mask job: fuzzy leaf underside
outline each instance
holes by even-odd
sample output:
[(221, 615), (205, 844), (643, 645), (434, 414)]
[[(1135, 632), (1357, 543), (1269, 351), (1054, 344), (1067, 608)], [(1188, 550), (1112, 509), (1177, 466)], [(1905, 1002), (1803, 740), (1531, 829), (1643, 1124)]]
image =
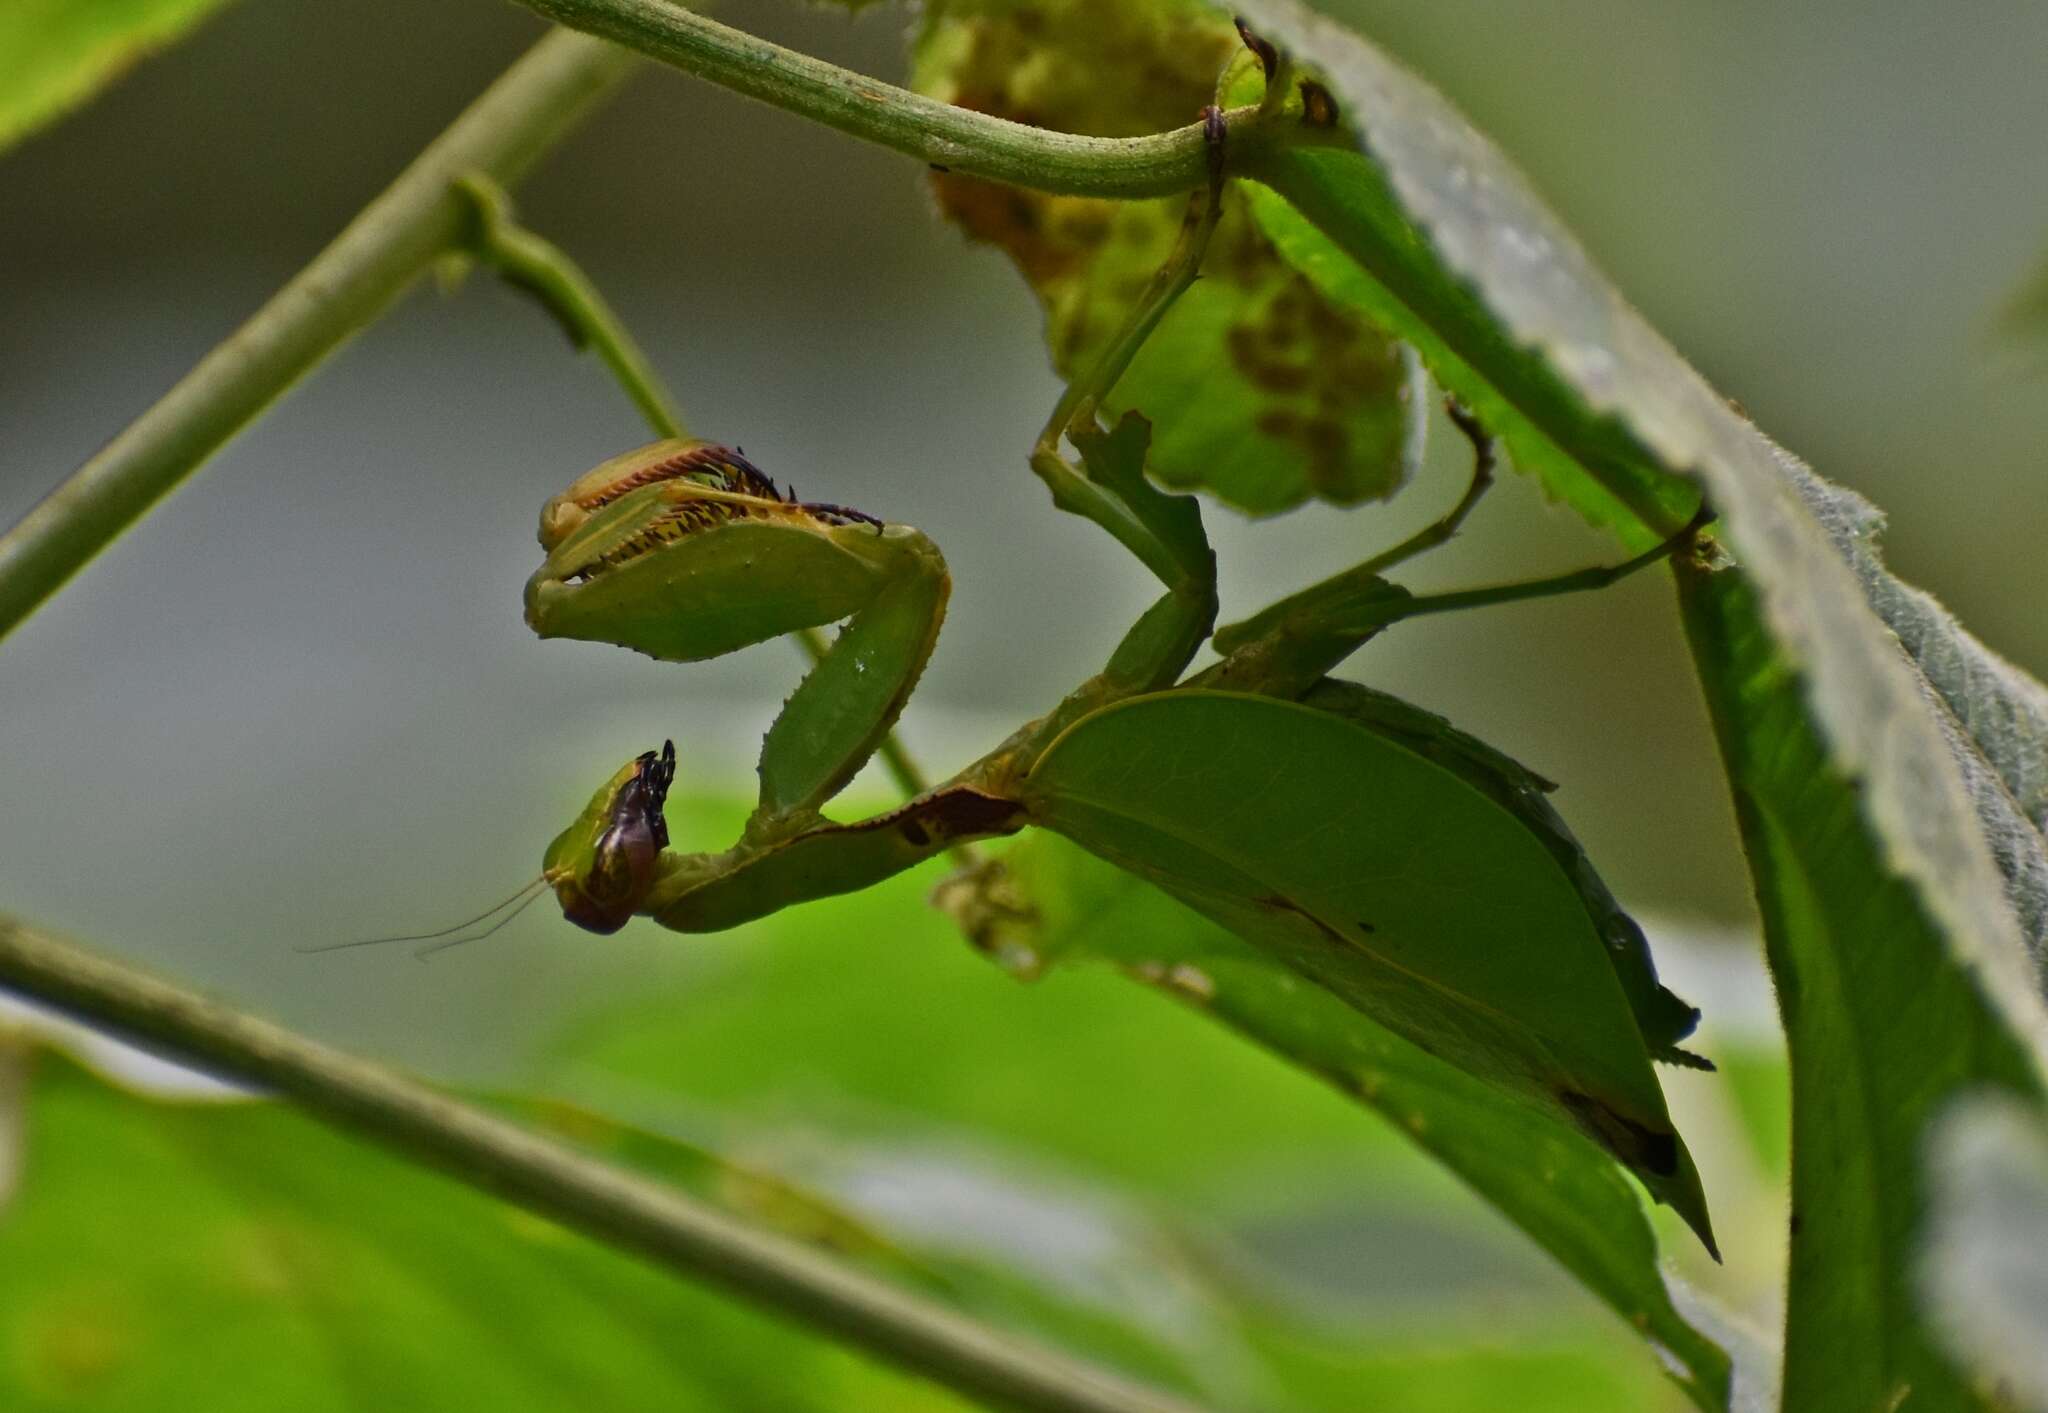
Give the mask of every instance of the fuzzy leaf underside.
[(1915, 889), (1886, 870), (1883, 844), (1862, 812), (1860, 793), (1830, 760), (1808, 713), (1802, 684), (1769, 638), (1750, 586), (1733, 571), (1687, 570), (1681, 596), (1752, 867), (1792, 1068), (1792, 1213), (1783, 1406), (1829, 1413), (1891, 1406), (1907, 1390), (1930, 1408), (1995, 1408), (1938, 1348), (1918, 1307), (1909, 1260), (1927, 1201), (1921, 1160), (1930, 1125), (1948, 1101), (1990, 1084), (2017, 1094), (2039, 1093), (2032, 1057), (2003, 1024), (1969, 969), (1957, 963)]
[(1944, 1357), (1915, 1306), (1906, 1256), (1925, 1197), (1917, 1166), (1928, 1123), (1944, 1100), (1983, 1084), (2038, 1097), (2048, 1028), (2036, 965), (2048, 904), (2040, 809), (2048, 736), (2043, 690), (1964, 634), (1930, 599), (1884, 573), (1871, 544), (1876, 518), (1858, 498), (1827, 485), (1717, 396), (1611, 287), (1503, 157), (1436, 94), (1355, 36), (1287, 0), (1247, 0), (1252, 24), (1319, 70), (1363, 135), (1360, 151), (1294, 151), (1250, 173), (1272, 189), (1254, 201), (1262, 226), (1323, 291), (1414, 342), (1427, 363), (1556, 494), (1635, 545), (1652, 541), (1685, 515), (1693, 486), (1706, 494), (1734, 567), (1683, 574), (1689, 636), (1745, 831), (1794, 1065), (1795, 1236), (1786, 1347), (1785, 1406), (1816, 1410), (1881, 1408), (1907, 1390), (1930, 1406), (1978, 1407), (1981, 1395)]

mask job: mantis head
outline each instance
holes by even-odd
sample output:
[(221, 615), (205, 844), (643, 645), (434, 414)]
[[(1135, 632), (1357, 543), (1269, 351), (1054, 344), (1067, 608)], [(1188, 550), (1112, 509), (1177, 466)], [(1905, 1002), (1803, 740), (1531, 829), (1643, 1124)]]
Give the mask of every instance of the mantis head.
[[(542, 510), (540, 538), (548, 558), (526, 585), (526, 618), (537, 634), (615, 643), (667, 661), (700, 661), (792, 632), (844, 622), (832, 644), (814, 646), (815, 664), (763, 738), (760, 802), (748, 828), (758, 836), (801, 831), (877, 749), (932, 652), (950, 583), (941, 554), (921, 532), (837, 506), (796, 501), (732, 448), (672, 438), (611, 459), (580, 477)], [(647, 897), (662, 850), (660, 805), (674, 767), (671, 753), (643, 756), (612, 779), (549, 851), (544, 873), (572, 920), (595, 930), (614, 931)]]
[(542, 637), (568, 637), (616, 643), (670, 661), (702, 661), (796, 629), (844, 619), (862, 609), (897, 572), (901, 549), (874, 519), (836, 506), (805, 504), (783, 496), (772, 480), (733, 449), (701, 441), (669, 439), (614, 458), (584, 474), (543, 508), (539, 538), (548, 558), (526, 587), (526, 620)]
[(663, 807), (676, 770), (674, 742), (667, 741), (658, 755), (650, 750), (625, 765), (601, 787), (571, 825), (554, 839), (544, 857), (542, 877), (553, 889), (568, 921), (605, 936), (617, 931), (635, 914), (654, 880), (656, 861), (669, 842)]

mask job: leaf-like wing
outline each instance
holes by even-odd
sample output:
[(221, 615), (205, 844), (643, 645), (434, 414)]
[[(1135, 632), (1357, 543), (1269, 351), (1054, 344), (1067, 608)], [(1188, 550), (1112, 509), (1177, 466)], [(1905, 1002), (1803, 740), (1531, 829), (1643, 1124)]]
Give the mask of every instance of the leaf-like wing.
[(1697, 1173), (1668, 1116), (1646, 1045), (1597, 926), (1575, 882), (1537, 832), (1465, 779), (1385, 735), (1308, 706), (1260, 697), (1185, 689), (1128, 701), (1086, 718), (1063, 735), (1034, 766), (1022, 793), (1033, 819), (1169, 892), (1432, 1055), (1575, 1124), (1613, 1151), (1713, 1244)]
[(999, 896), (1007, 901), (1004, 917), (986, 916), (978, 941), (1000, 955), (1027, 948), (1039, 965), (1103, 961), (1210, 1017), (1381, 1115), (1490, 1202), (1674, 1362), (1673, 1377), (1703, 1409), (1721, 1409), (1728, 1400), (1729, 1357), (1677, 1311), (1659, 1270), (1656, 1243), (1638, 1196), (1606, 1151), (1573, 1126), (1434, 1057), (1258, 946), (1054, 833), (1034, 830), (1004, 853)]

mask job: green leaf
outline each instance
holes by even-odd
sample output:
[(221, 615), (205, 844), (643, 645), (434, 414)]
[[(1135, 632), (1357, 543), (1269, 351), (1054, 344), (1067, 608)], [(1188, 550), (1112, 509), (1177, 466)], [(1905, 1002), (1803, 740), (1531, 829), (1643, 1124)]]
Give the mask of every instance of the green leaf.
[[(1433, 261), (1399, 266), (1377, 277), (1276, 191), (1253, 188), (1247, 198), (1257, 221), (1284, 256), (1326, 296), (1386, 328), (1417, 350), (1436, 382), (1461, 400), (1503, 444), (1514, 467), (1537, 477), (1547, 492), (1633, 546), (1646, 548), (1655, 538), (1641, 530), (1637, 512), (1677, 518), (1689, 495), (1683, 485), (1651, 475), (1624, 447), (1612, 446), (1613, 428), (1585, 420), (1573, 429), (1585, 435), (1568, 449), (1546, 427), (1577, 415), (1571, 396), (1541, 363), (1517, 355), (1466, 290)], [(1329, 176), (1329, 206), (1346, 220), (1373, 223), (1396, 242), (1408, 228), (1367, 163), (1341, 153), (1304, 154), (1299, 159), (1304, 176)], [(1577, 455), (1592, 457), (1609, 470), (1604, 478), (1585, 474)]]
[(1351, 33), (1288, 0), (1251, 0), (1244, 8), (1259, 30), (1317, 65), (1363, 132), (1361, 151), (1294, 149), (1253, 171), (1291, 201), (1325, 238), (1324, 264), (1349, 261), (1343, 280), (1365, 302), (1406, 309), (1408, 325), (1426, 326), (1457, 363), (1437, 371), (1454, 392), (1470, 394), (1512, 444), (1549, 445), (1533, 469), (1582, 506), (1604, 492), (1609, 512), (1635, 515), (1629, 539), (1650, 540), (1687, 511), (1694, 483), (1704, 488), (1776, 646), (1805, 678), (1812, 712), (1833, 763), (1866, 785), (1865, 805), (1896, 872), (1914, 883), (1949, 941), (1987, 971), (1994, 1003), (2016, 1034), (2042, 1036), (2048, 1025), (1993, 858), (1941, 719), (1927, 709), (1926, 692), (1808, 504), (1815, 477), (1718, 397), (1611, 287), (1503, 157), (1436, 93)]
[(1606, 1151), (1573, 1127), (1470, 1076), (1394, 1033), (1272, 955), (1163, 893), (1054, 834), (1038, 830), (1003, 854), (1000, 877), (951, 892), (978, 944), (1019, 966), (1105, 962), (1193, 1008), (1374, 1110), (1493, 1204), (1683, 1370), (1673, 1376), (1703, 1409), (1722, 1409), (1728, 1397), (1729, 1358), (1678, 1314), (1658, 1270), (1655, 1241), (1637, 1196)]
[(1035, 764), (1021, 795), (1034, 820), (1163, 889), (1280, 959), (1308, 980), (1436, 1056), (1580, 1128), (1612, 1150), (1713, 1246), (1705, 1206), (1690, 1156), (1670, 1123), (1642, 1035), (1599, 930), (1572, 878), (1537, 832), (1463, 778), (1382, 734), (1308, 706), (1260, 697), (1183, 689), (1122, 702), (1069, 728)]
[[(61, 1057), (12, 1044), (0, 1051), (0, 1094), (26, 1061), (41, 1069), (29, 1091), (19, 1192), (0, 1214), (0, 1406), (81, 1408), (164, 1406), (232, 1366), (253, 1407), (470, 1406), (454, 1392), (469, 1385), (493, 1407), (542, 1408), (593, 1399), (608, 1407), (957, 1409), (959, 1400), (525, 1215), (333, 1134), (284, 1105), (238, 1099), (198, 1102), (123, 1092)], [(1184, 1386), (1198, 1369), (1230, 1405), (1256, 1400), (1260, 1357), (1203, 1277), (1142, 1212), (1077, 1185), (1046, 1190), (990, 1164), (977, 1170), (967, 1149), (802, 1140), (727, 1125), (720, 1137), (762, 1157), (744, 1164), (560, 1101), (511, 1101), (506, 1107), (573, 1142), (1010, 1328), (1021, 1326)], [(960, 1225), (963, 1192), (991, 1204), (1008, 1226), (988, 1238)], [(864, 1215), (777, 1169), (792, 1166), (878, 1210)], [(233, 1346), (198, 1337), (209, 1321), (238, 1332)], [(1052, 1239), (1055, 1260), (1033, 1253)]]
[[(1323, 297), (1282, 259), (1232, 191), (1198, 283), (1181, 297), (1104, 403), (1112, 417), (1136, 410), (1156, 428), (1149, 470), (1170, 487), (1208, 490), (1252, 514), (1275, 513), (1314, 497), (1346, 505), (1389, 496), (1404, 483), (1419, 455), (1425, 401), (1413, 358), (1368, 322)], [(949, 0), (929, 5), (913, 46), (913, 87), (949, 102), (1045, 127), (1105, 137), (1144, 134), (1187, 124), (1212, 100), (1222, 64), (1241, 49), (1228, 12), (1199, 0)], [(941, 209), (971, 237), (1004, 248), (1040, 297), (1055, 368), (1065, 378), (1084, 372), (1111, 339), (1172, 248), (1187, 204), (1183, 198), (1125, 202), (1043, 195), (942, 172), (932, 178)]]
[[(572, 1140), (1013, 1327), (1200, 1389), (1217, 1408), (1337, 1408), (1365, 1397), (1402, 1409), (1509, 1406), (1559, 1413), (1667, 1408), (1660, 1376), (1566, 1285), (1532, 1280), (1474, 1203), (1439, 1208), (1440, 1175), (1331, 1094), (1181, 1010), (1151, 1002), (1113, 976), (1075, 974), (1023, 989), (976, 957), (923, 902), (924, 880), (902, 880), (684, 947), (649, 927), (611, 942), (686, 978), (597, 1016), (561, 1047), (575, 1070), (529, 1088), (581, 1093), (566, 1103), (521, 1101), (517, 1111)], [(330, 1132), (271, 1102), (172, 1103), (116, 1089), (53, 1054), (38, 1057), (20, 1147), (11, 1142), (18, 1052), (0, 1049), (0, 1167), (25, 1158), (11, 1194), (0, 1180), (0, 1407), (24, 1408), (467, 1406), (552, 1407), (951, 1409), (955, 1401)], [(1400, 1318), (1363, 1320), (1334, 1295), (1276, 1298), (1277, 1258), (1252, 1240), (1194, 1228), (1194, 1215), (1236, 1209), (1275, 1235), (1307, 1195), (1368, 1213), (1361, 1231), (1317, 1234)], [(1456, 1248), (1466, 1308), (1412, 1287), (1397, 1234)], [(729, 835), (743, 811), (701, 812), (681, 802), (673, 827)]]
[(2036, 1413), (2048, 1410), (2048, 1217), (2048, 1126), (2040, 1108), (1997, 1097), (1977, 1096), (1958, 1099), (1942, 1113), (1931, 1134), (1926, 1156), (1931, 1186), (1930, 1209), (1920, 1257), (1921, 1297), (1936, 1331), (1955, 1356), (2001, 1390), (2007, 1401)]
[(0, 150), (87, 100), (146, 54), (178, 40), (224, 0), (11, 0), (0, 8)]
[(454, 1182), (346, 1140), (279, 1103), (166, 1101), (118, 1089), (51, 1050), (0, 1049), (0, 1067), (32, 1063), (12, 1197), (0, 1211), (0, 1404), (12, 1409), (259, 1409), (659, 1407), (685, 1409), (965, 1409), (958, 1400), (515, 1210)]
[(1889, 574), (1877, 548), (1885, 517), (1875, 506), (1851, 490), (1829, 484), (1800, 465), (1787, 468), (1794, 485), (1842, 558), (1851, 566), (1867, 600), (1914, 661), (1926, 698), (1941, 703), (1936, 715), (1960, 770), (1983, 836), (1990, 847), (2029, 952), (2036, 960), (2048, 955), (2048, 818), (2048, 688), (1996, 655), (1963, 628), (1933, 597)]
[(1681, 596), (1757, 884), (1767, 946), (1792, 1059), (1793, 1201), (1784, 1394), (1787, 1408), (1859, 1410), (1892, 1406), (1908, 1392), (1931, 1408), (1993, 1408), (1938, 1349), (1919, 1311), (1908, 1258), (1926, 1199), (1920, 1159), (1929, 1124), (1950, 1100), (1988, 1084), (2039, 1094), (2034, 1059), (2005, 1023), (1979, 977), (1946, 941), (1915, 888), (1887, 870), (1883, 839), (1870, 825), (1857, 790), (1831, 761), (1808, 713), (1802, 685), (1765, 628), (1754, 591), (1736, 572), (1691, 570), (1681, 576)]
[(1261, 203), (1272, 233), (1320, 283), (1405, 338), (1555, 492), (1638, 545), (1677, 523), (1698, 486), (1716, 511), (1734, 568), (1687, 580), (1689, 630), (1745, 828), (1794, 1062), (1794, 1187), (1801, 1206), (1788, 1313), (1786, 1406), (1819, 1409), (1880, 1407), (1908, 1386), (1931, 1406), (1972, 1406), (1973, 1395), (1939, 1356), (1913, 1308), (1903, 1257), (1921, 1198), (1915, 1159), (1934, 1105), (1965, 1086), (1987, 1082), (2040, 1094), (2048, 1019), (2028, 950), (2048, 912), (2038, 838), (2040, 731), (2039, 689), (1958, 634), (1927, 602), (1842, 545), (1846, 502), (1720, 399), (1613, 290), (1502, 157), (1434, 93), (1352, 35), (1285, 0), (1246, 0), (1253, 25), (1318, 66), (1362, 136), (1360, 149), (1285, 152), (1252, 172), (1296, 209)]

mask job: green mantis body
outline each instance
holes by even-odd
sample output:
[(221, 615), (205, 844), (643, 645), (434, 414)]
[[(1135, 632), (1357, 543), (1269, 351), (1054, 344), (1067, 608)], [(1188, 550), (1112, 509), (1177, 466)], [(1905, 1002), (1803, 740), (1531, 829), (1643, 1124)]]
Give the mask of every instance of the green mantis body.
[[(950, 584), (943, 556), (921, 532), (838, 507), (797, 502), (732, 449), (674, 438), (605, 461), (547, 504), (540, 531), (547, 559), (526, 587), (526, 619), (540, 635), (609, 641), (668, 661), (700, 661), (791, 632), (845, 624), (765, 734), (759, 800), (738, 840), (718, 854), (669, 850), (661, 813), (674, 753), (646, 753), (613, 775), (547, 851), (543, 873), (571, 921), (608, 933), (637, 913), (684, 933), (724, 929), (799, 902), (862, 888), (971, 840), (1046, 827), (1169, 892), (1429, 1052), (1548, 1111), (1604, 1144), (1712, 1243), (1696, 1173), (1668, 1118), (1650, 1062), (1701, 1063), (1678, 1048), (1698, 1014), (1657, 983), (1643, 936), (1608, 894), (1531, 772), (1431, 715), (1326, 674), (1375, 634), (1410, 616), (1609, 583), (1688, 541), (1698, 521), (1652, 552), (1610, 569), (1444, 595), (1412, 596), (1383, 573), (1453, 534), (1491, 479), (1491, 442), (1454, 407), (1479, 454), (1471, 488), (1447, 516), (1411, 540), (1218, 632), (1214, 562), (1194, 500), (1160, 492), (1144, 474), (1151, 428), (1135, 413), (1106, 428), (1096, 406), (1198, 268), (1222, 198), (1220, 161), (1209, 191), (1195, 194), (1175, 253), (1097, 366), (1063, 395), (1030, 459), (1058, 507), (1095, 522), (1133, 552), (1165, 589), (1095, 675), (975, 762), (880, 817), (846, 824), (821, 811), (883, 743), (934, 648)], [(1194, 654), (1212, 640), (1221, 660), (1190, 677)]]
[[(999, 831), (941, 824), (928, 806), (924, 828), (908, 818), (896, 829), (832, 826), (819, 810), (880, 746), (935, 645), (950, 584), (943, 557), (922, 533), (833, 507), (789, 501), (738, 453), (707, 443), (672, 438), (606, 462), (547, 504), (540, 533), (549, 558), (526, 588), (527, 619), (538, 633), (618, 643), (666, 660), (696, 662), (796, 630), (846, 620), (846, 626), (787, 704), (763, 743), (760, 800), (741, 840), (722, 855), (663, 853), (625, 890), (598, 866), (605, 841), (652, 832), (618, 816), (618, 796), (642, 779), (649, 756), (622, 769), (549, 849), (544, 870), (573, 921), (611, 932), (638, 911), (684, 931), (718, 930), (793, 902), (858, 888), (928, 857), (964, 835)], [(659, 792), (647, 792), (646, 807), (659, 815)]]
[[(543, 871), (572, 921), (608, 933), (637, 913), (684, 932), (722, 930), (797, 902), (858, 889), (970, 840), (1048, 826), (1172, 892), (1450, 1060), (1560, 1109), (1684, 1207), (1695, 1184), (1641, 1056), (1693, 1063), (1677, 1046), (1698, 1015), (1657, 983), (1641, 933), (1614, 903), (1529, 771), (1429, 714), (1324, 672), (1389, 623), (1438, 607), (1369, 572), (1345, 573), (1215, 637), (1229, 649), (1216, 665), (1181, 681), (1196, 647), (1209, 637), (1214, 599), (1194, 505), (1137, 482), (1146, 428), (1133, 416), (1113, 432), (1073, 425), (1088, 483), (1141, 506), (1133, 519), (1163, 527), (1160, 561), (1190, 569), (1129, 632), (1104, 671), (978, 761), (884, 816), (841, 824), (820, 813), (888, 732), (934, 648), (950, 582), (940, 552), (918, 531), (788, 499), (738, 454), (710, 444), (669, 440), (611, 460), (548, 504), (541, 534), (549, 556), (527, 587), (527, 619), (540, 634), (612, 641), (666, 660), (697, 661), (805, 627), (846, 622), (764, 739), (760, 798), (739, 840), (719, 854), (668, 850), (660, 812), (674, 755), (644, 755), (614, 774), (548, 850)], [(1589, 988), (1607, 988), (1631, 1026), (1619, 1047), (1541, 1024), (1543, 989), (1570, 1001)], [(1342, 875), (1446, 817), (1455, 820), (1441, 855), (1362, 888)], [(1342, 811), (1344, 832), (1383, 830), (1356, 858), (1320, 846), (1316, 822)], [(1506, 869), (1529, 915), (1495, 918), (1492, 875)], [(1276, 793), (1252, 783), (1269, 769), (1314, 784)], [(1458, 943), (1420, 961), (1400, 954), (1449, 937)], [(1304, 874), (1287, 861), (1319, 855), (1329, 867)]]

